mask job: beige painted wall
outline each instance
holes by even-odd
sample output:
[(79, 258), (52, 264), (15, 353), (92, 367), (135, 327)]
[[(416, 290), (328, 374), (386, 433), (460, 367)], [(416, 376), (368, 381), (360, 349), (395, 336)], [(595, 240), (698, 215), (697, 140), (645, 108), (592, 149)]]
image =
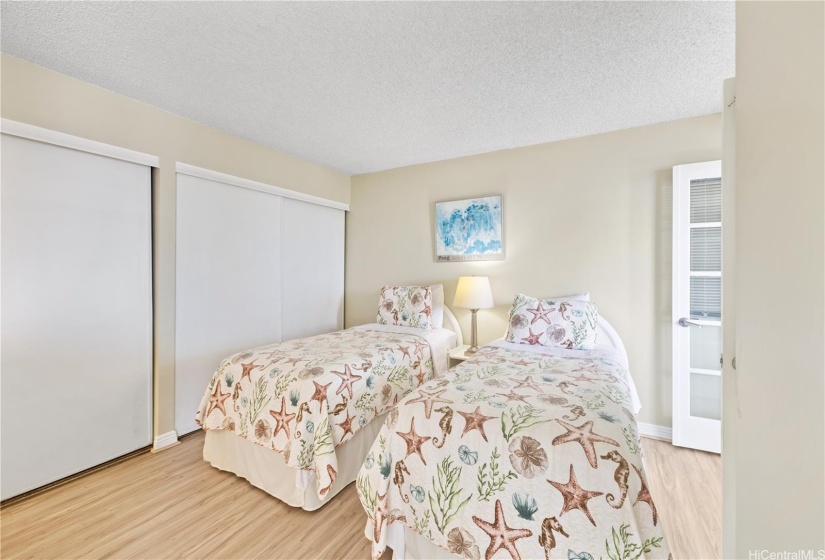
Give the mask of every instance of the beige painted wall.
[(158, 156), (161, 167), (153, 174), (154, 294), (155, 340), (154, 353), (155, 435), (174, 430), (175, 291), (175, 162), (178, 161), (346, 203), (350, 197), (350, 180), (348, 176), (276, 151), (100, 88), (3, 54), (0, 60), (0, 117), (10, 119)]
[(737, 421), (724, 423), (724, 431), (733, 430), (734, 447), (723, 454), (735, 453), (735, 465), (723, 460), (726, 481), (735, 483), (735, 525), (723, 527), (725, 557), (749, 558), (749, 550), (777, 551), (825, 550), (825, 420), (823, 402), (825, 391), (825, 109), (825, 5), (821, 2), (737, 2), (736, 146), (735, 151), (736, 274), (734, 282), (738, 402), (725, 402), (725, 407), (737, 406)]
[[(504, 334), (507, 310), (516, 292), (547, 296), (589, 290), (601, 313), (617, 328), (627, 347), (632, 371), (644, 405), (639, 420), (665, 426), (671, 426), (671, 181), (673, 165), (721, 158), (721, 116), (711, 115), (594, 136), (409, 167), (353, 177), (351, 207), (347, 220), (347, 237), (345, 314), (347, 326), (374, 321), (379, 288), (385, 284), (445, 283), (447, 305), (451, 304), (458, 276), (474, 274), (490, 276), (497, 308), (479, 311), (479, 339), (485, 343)], [(433, 222), (434, 202), (495, 193), (503, 194), (506, 260), (480, 263), (435, 263), (433, 259)], [(456, 310), (465, 334), (469, 337), (469, 311)]]

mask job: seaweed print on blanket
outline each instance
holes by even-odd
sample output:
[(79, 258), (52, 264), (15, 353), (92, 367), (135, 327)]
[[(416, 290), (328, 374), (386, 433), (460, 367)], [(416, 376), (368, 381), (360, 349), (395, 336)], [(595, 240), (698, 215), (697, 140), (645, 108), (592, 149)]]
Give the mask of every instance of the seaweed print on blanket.
[[(501, 347), (485, 347), (441, 378), (429, 381), (400, 401), (392, 419), (384, 425), (369, 457), (381, 457), (387, 465), (368, 459), (359, 474), (357, 489), (366, 513), (375, 559), (384, 554), (389, 523), (400, 523), (452, 554), (469, 559), (598, 559), (625, 560), (669, 558), (669, 552), (643, 470), (634, 415), (628, 409), (631, 394), (629, 374), (616, 360), (591, 357), (565, 358)], [(396, 477), (386, 476), (395, 468)]]

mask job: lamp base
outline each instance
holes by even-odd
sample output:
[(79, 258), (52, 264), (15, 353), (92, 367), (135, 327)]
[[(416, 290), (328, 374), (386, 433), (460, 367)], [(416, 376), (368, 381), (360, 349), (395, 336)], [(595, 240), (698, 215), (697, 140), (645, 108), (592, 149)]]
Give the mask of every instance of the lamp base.
[(471, 344), (469, 349), (465, 353), (465, 355), (471, 355), (475, 354), (478, 350), (477, 333), (477, 313), (478, 309), (471, 309)]

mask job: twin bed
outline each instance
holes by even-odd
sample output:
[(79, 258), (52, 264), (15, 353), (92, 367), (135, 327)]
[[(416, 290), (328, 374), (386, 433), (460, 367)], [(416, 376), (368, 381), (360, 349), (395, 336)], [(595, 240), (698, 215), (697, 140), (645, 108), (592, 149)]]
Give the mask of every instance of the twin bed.
[(416, 306), (424, 318), (424, 305), (431, 299), (428, 328), (375, 323), (332, 333), (264, 346), (238, 353), (225, 359), (211, 378), (195, 419), (206, 432), (204, 459), (219, 469), (232, 472), (289, 505), (311, 511), (319, 508), (353, 481), (389, 410), (411, 391), (431, 378), (444, 374), (449, 367), (449, 351), (464, 342), (455, 316), (443, 303), (443, 288), (434, 286), (429, 298), (415, 303), (406, 301), (405, 312)]
[[(197, 418), (207, 432), (203, 457), (219, 469), (231, 471), (292, 506), (317, 510), (353, 480), (366, 514), (365, 536), (372, 542), (373, 556), (378, 559), (389, 546), (397, 559), (482, 558), (563, 558), (567, 560), (669, 558), (662, 529), (644, 474), (635, 417), (640, 405), (627, 365), (627, 356), (619, 335), (585, 298), (544, 300), (516, 296), (506, 338), (485, 346), (472, 358), (449, 370), (447, 352), (462, 342), (455, 317), (440, 301), (444, 319), (424, 327), (375, 324), (243, 352), (225, 360), (210, 382)], [(378, 320), (390, 323), (399, 299), (384, 288)], [(401, 308), (410, 310), (409, 294), (402, 294)]]

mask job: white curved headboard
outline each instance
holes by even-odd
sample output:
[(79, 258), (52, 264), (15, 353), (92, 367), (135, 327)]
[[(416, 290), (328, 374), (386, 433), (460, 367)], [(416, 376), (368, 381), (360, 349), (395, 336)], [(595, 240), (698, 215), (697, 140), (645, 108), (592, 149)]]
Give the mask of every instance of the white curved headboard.
[(626, 365), (628, 362), (628, 358), (625, 346), (617, 332), (607, 320), (599, 314), (597, 322), (597, 344), (606, 341), (620, 352), (623, 357)]
[(456, 317), (448, 306), (444, 305), (444, 310), (443, 327), (453, 331), (457, 334), (456, 346), (461, 346), (464, 344), (462, 331)]

